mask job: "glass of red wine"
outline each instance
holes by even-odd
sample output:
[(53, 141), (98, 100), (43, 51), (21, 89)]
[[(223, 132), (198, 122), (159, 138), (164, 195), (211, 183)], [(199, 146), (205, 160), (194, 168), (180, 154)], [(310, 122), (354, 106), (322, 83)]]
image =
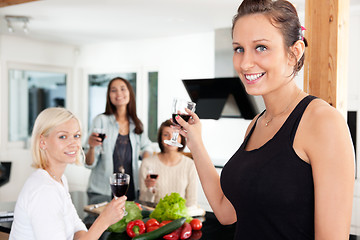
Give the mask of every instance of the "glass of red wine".
[[(152, 179), (156, 179), (158, 178), (158, 174), (156, 170), (153, 168), (149, 167), (147, 170), (147, 175)], [(152, 194), (150, 199), (148, 200), (152, 203), (154, 203), (155, 199), (155, 187), (150, 187), (149, 190)]]
[[(101, 142), (103, 142), (106, 136), (106, 133), (104, 128), (94, 128), (94, 132), (97, 133), (99, 138), (101, 138)], [(103, 145), (101, 145), (101, 153), (104, 153)]]
[[(130, 177), (128, 174), (122, 173), (115, 173), (110, 176), (110, 184), (111, 188), (114, 198), (118, 198), (125, 195), (127, 192), (129, 185), (130, 181)], [(124, 216), (128, 215), (127, 214), (126, 210), (124, 208)]]
[[(185, 110), (186, 108), (193, 112), (195, 111), (195, 109), (196, 103), (189, 101), (181, 99), (176, 98), (173, 100), (172, 111), (172, 120), (174, 124), (179, 125), (177, 121), (176, 120), (176, 116), (178, 115), (186, 121), (190, 120), (190, 116)], [(164, 140), (165, 143), (172, 146), (182, 147), (184, 146), (180, 143), (178, 141), (179, 132), (178, 129), (174, 129), (173, 132), (171, 140)]]

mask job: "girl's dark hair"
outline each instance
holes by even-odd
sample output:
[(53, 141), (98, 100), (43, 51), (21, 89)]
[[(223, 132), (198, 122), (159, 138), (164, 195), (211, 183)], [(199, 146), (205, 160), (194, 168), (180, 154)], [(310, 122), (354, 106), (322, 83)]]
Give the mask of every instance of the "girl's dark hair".
[[(162, 134), (165, 127), (169, 127), (174, 124), (170, 121), (172, 120), (165, 120), (160, 126), (158, 132), (158, 141), (159, 147), (162, 153), (164, 152), (164, 144), (162, 140)], [(184, 149), (186, 145), (186, 138), (184, 136), (180, 135), (181, 139), (181, 144), (184, 146), (180, 148), (178, 148), (178, 152), (182, 152)]]
[[(237, 20), (243, 16), (251, 14), (263, 14), (269, 17), (272, 24), (281, 31), (284, 40), (285, 48), (291, 55), (293, 57), (296, 59), (295, 54), (291, 52), (290, 47), (294, 45), (295, 42), (299, 40), (303, 40), (307, 48), (308, 44), (306, 39), (305, 39), (296, 9), (291, 3), (285, 0), (244, 0), (239, 7), (236, 15), (234, 16), (233, 20), (232, 33)], [(305, 54), (302, 56), (294, 67), (292, 75), (296, 75), (300, 71), (304, 64)]]
[(139, 134), (143, 133), (143, 125), (141, 121), (137, 116), (136, 109), (136, 104), (134, 91), (130, 83), (126, 79), (119, 77), (115, 77), (117, 78), (114, 78), (109, 82), (107, 90), (106, 105), (104, 114), (107, 115), (117, 114), (116, 107), (115, 105), (111, 103), (110, 96), (110, 91), (111, 85), (114, 81), (118, 80), (123, 81), (126, 85), (129, 91), (130, 97), (129, 102), (127, 105), (127, 115), (129, 119), (129, 117), (134, 121), (135, 127), (135, 134)]

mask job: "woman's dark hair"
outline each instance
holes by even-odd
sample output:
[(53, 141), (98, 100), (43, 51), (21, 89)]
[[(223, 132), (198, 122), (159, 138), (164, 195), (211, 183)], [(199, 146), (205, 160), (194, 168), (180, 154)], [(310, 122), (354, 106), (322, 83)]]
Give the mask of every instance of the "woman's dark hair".
[(123, 81), (126, 85), (129, 91), (130, 96), (129, 98), (129, 102), (127, 105), (127, 116), (131, 118), (134, 122), (135, 126), (135, 133), (140, 135), (143, 131), (143, 125), (141, 121), (137, 116), (136, 111), (136, 107), (135, 94), (133, 89), (130, 83), (125, 79), (120, 77), (116, 77), (111, 80), (108, 85), (107, 92), (106, 102), (106, 106), (104, 114), (107, 115), (117, 114), (116, 107), (115, 105), (111, 103), (110, 96), (110, 91), (111, 85), (114, 81), (118, 80)]
[[(165, 127), (169, 127), (174, 124), (170, 121), (172, 120), (165, 120), (160, 126), (158, 132), (158, 141), (159, 147), (162, 153), (164, 152), (164, 144), (162, 140), (162, 134)], [(180, 148), (178, 148), (178, 152), (182, 152), (184, 149), (186, 145), (186, 138), (184, 136), (180, 135), (181, 139), (181, 144), (184, 146)]]
[[(263, 14), (269, 17), (272, 24), (281, 31), (284, 40), (285, 48), (291, 55), (293, 57), (296, 59), (295, 54), (291, 52), (290, 48), (293, 44), (299, 40), (303, 40), (306, 47), (308, 46), (307, 41), (303, 35), (302, 29), (296, 9), (291, 3), (285, 0), (244, 0), (239, 7), (236, 15), (234, 16), (233, 20), (232, 33), (237, 20), (243, 16), (251, 14)], [(305, 54), (302, 56), (294, 67), (292, 75), (296, 75), (300, 71), (304, 64)]]

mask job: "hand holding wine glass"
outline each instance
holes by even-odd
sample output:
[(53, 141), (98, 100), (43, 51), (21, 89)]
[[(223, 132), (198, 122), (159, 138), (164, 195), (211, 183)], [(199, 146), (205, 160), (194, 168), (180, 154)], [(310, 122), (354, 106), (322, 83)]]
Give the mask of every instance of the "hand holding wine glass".
[[(103, 143), (103, 142), (106, 137), (106, 133), (104, 128), (94, 128), (94, 133), (96, 133), (98, 138), (100, 138), (100, 142)], [(104, 152), (103, 145), (101, 145), (101, 150), (102, 154)], [(97, 141), (99, 141), (98, 139)]]
[(179, 116), (177, 118), (178, 123), (181, 125), (180, 134), (186, 138), (187, 139), (186, 144), (192, 153), (193, 151), (194, 150), (204, 148), (203, 142), (202, 139), (202, 125), (200, 120), (196, 113), (193, 112), (189, 110), (186, 110), (191, 117), (191, 120), (187, 122), (184, 120)]
[[(186, 100), (180, 99), (175, 98), (173, 101), (172, 110), (172, 119), (174, 124), (179, 125), (176, 119), (177, 114), (178, 115), (186, 121), (190, 120), (190, 115), (186, 112), (186, 108), (193, 112), (195, 111), (195, 106), (197, 105), (193, 102), (191, 102)], [(164, 144), (165, 143), (172, 146), (182, 147), (184, 146), (180, 143), (178, 141), (179, 132), (178, 129), (174, 129), (173, 132), (171, 140), (164, 140)]]
[(156, 187), (155, 189), (156, 180), (158, 177), (158, 173), (152, 168), (148, 168), (147, 171), (147, 175), (145, 180), (145, 184), (148, 188), (152, 195), (151, 194), (151, 199), (148, 200), (153, 203), (155, 199), (155, 195)]
[[(114, 198), (118, 198), (124, 196), (127, 192), (129, 185), (130, 181), (130, 177), (128, 174), (122, 173), (115, 173), (110, 176), (110, 184), (112, 192), (114, 196)], [(127, 214), (126, 210), (124, 208), (124, 216), (128, 215)]]

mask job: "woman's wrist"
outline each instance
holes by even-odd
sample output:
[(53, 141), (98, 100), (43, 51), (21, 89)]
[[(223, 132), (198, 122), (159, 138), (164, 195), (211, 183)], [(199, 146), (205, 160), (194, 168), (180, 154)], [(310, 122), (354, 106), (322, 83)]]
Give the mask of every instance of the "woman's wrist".
[(104, 231), (112, 224), (108, 222), (106, 218), (107, 217), (104, 217), (101, 213), (98, 218), (96, 220), (97, 224), (96, 224), (98, 228)]

